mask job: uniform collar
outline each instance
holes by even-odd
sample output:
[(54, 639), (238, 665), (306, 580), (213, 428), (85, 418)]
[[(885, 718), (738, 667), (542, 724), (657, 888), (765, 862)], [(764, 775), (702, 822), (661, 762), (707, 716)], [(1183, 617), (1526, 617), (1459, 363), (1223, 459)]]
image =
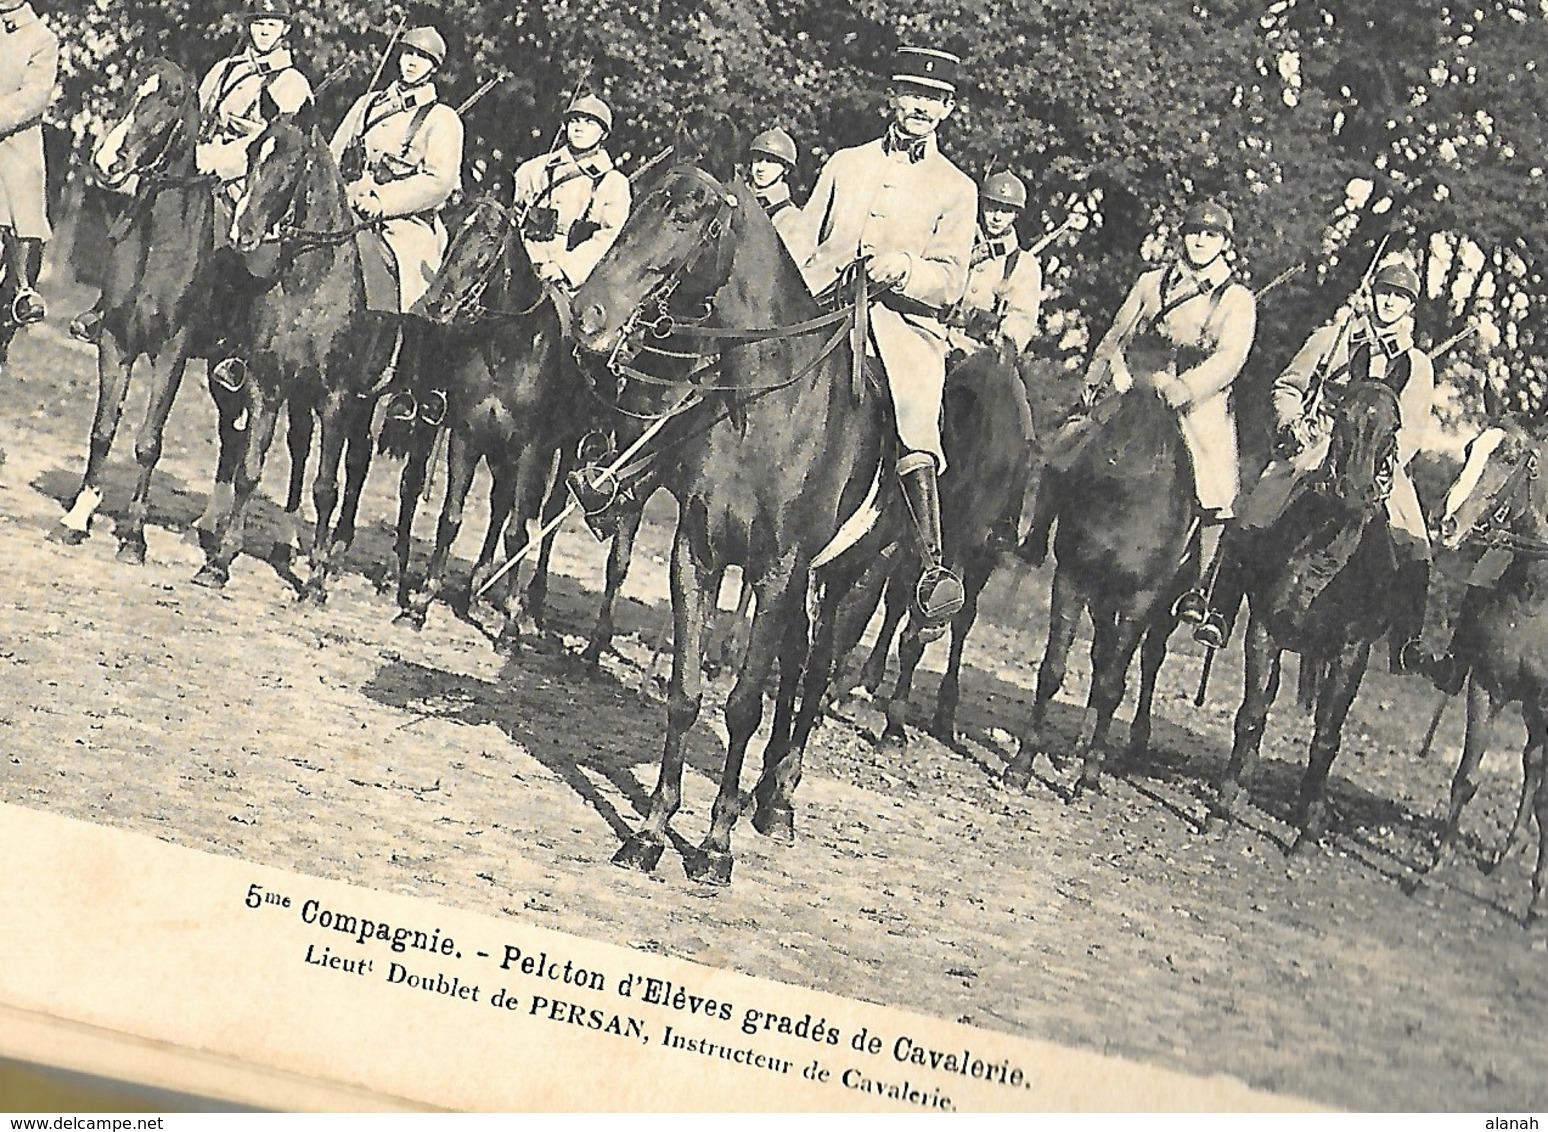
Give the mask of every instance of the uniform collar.
[(598, 176), (614, 170), (614, 165), (610, 156), (604, 148), (599, 146), (591, 151), (582, 158), (578, 158), (569, 146), (564, 146), (555, 152), (549, 163), (551, 167), (558, 168), (568, 164), (573, 165), (589, 175)]
[(0, 13), (0, 25), (6, 33), (13, 33), (25, 26), (38, 22), (39, 18), (33, 10), (30, 3), (24, 3), (15, 9), (4, 13)]
[(766, 189), (755, 189), (755, 196), (766, 209), (784, 203), (791, 202), (791, 191), (785, 179), (781, 178)]
[(1228, 280), (1232, 274), (1232, 270), (1223, 255), (1217, 257), (1202, 269), (1196, 269), (1184, 258), (1177, 261), (1179, 283), (1190, 284), (1201, 294), (1215, 289)]
[(990, 237), (981, 227), (977, 230), (972, 258), (975, 263), (1006, 257), (1019, 248), (1019, 243), (1014, 227), (999, 237)]
[(289, 69), (294, 65), (292, 53), (288, 47), (280, 45), (263, 54), (258, 54), (250, 44), (245, 53), (245, 59), (258, 73), (267, 74)]
[(434, 80), (428, 80), (411, 88), (404, 88), (396, 79), (387, 89), (388, 98), (400, 109), (413, 109), (437, 101), (437, 93)]
[(1414, 347), (1414, 320), (1411, 313), (1384, 327), (1377, 326), (1373, 320), (1365, 327), (1361, 339), (1361, 343), (1368, 344), (1374, 341), (1388, 357), (1394, 357)]
[(910, 162), (916, 164), (935, 151), (937, 145), (934, 132), (918, 139), (911, 138), (901, 134), (895, 126), (890, 126), (880, 141), (883, 154), (906, 153)]

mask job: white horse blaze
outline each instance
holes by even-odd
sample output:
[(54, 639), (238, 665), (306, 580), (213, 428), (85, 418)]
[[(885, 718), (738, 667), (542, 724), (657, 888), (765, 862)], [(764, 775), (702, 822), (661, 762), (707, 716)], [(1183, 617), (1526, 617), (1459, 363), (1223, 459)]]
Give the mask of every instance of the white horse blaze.
[(93, 163), (104, 175), (108, 174), (120, 155), (120, 151), (134, 124), (138, 110), (144, 100), (159, 91), (161, 84), (160, 74), (153, 74), (142, 83), (136, 92), (134, 99), (124, 117), (101, 140), (93, 157)]
[[(1442, 517), (1443, 530), (1447, 521), (1453, 519), (1477, 488), (1489, 460), (1506, 437), (1506, 433), (1500, 428), (1488, 428), (1468, 445), (1466, 462), (1448, 492)], [(1457, 532), (1454, 536), (1446, 538), (1445, 544), (1448, 549), (1455, 549), (1455, 544), (1465, 532)]]

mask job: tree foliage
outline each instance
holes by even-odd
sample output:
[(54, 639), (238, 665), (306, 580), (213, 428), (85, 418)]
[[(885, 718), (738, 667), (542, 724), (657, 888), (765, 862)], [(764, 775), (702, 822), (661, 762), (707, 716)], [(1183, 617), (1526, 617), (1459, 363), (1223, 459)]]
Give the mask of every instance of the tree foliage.
[[(510, 77), (468, 115), (470, 167), (496, 178), (551, 143), (563, 105), (577, 85), (604, 95), (618, 116), (611, 148), (629, 166), (659, 151), (685, 111), (729, 110), (749, 133), (779, 122), (799, 138), (804, 156), (798, 179), (809, 183), (825, 154), (873, 136), (879, 127), (888, 58), (900, 41), (933, 42), (961, 52), (970, 82), (942, 136), (948, 154), (975, 177), (1001, 167), (1022, 173), (1035, 196), (1022, 225), (1030, 242), (1075, 209), (1090, 213), (1092, 225), (1047, 250), (1049, 358), (1073, 367), (1145, 260), (1159, 256), (1188, 201), (1207, 193), (1233, 208), (1241, 271), (1257, 285), (1297, 262), (1308, 270), (1263, 301), (1252, 373), (1264, 381), (1355, 286), (1380, 239), (1412, 261), (1428, 284), (1418, 315), (1422, 339), (1438, 341), (1467, 323), (1482, 330), (1439, 368), (1455, 390), (1454, 410), (1476, 415), (1485, 381), (1536, 411), (1548, 404), (1548, 341), (1541, 255), (1548, 244), (1548, 130), (1537, 60), (1548, 57), (1548, 6), (1535, 0), (1404, 0), (1149, 0), (851, 0), (539, 0), (523, 5), (444, 0), (409, 6), (408, 19), (436, 23), (452, 47), (441, 85), (455, 101), (498, 72)], [(83, 138), (118, 99), (137, 58), (160, 53), (200, 71), (240, 43), (240, 4), (167, 0), (56, 0), (41, 4), (68, 44), (57, 117)], [(299, 6), (295, 44), (330, 119), (366, 86), (402, 10), (381, 0), (316, 0)]]

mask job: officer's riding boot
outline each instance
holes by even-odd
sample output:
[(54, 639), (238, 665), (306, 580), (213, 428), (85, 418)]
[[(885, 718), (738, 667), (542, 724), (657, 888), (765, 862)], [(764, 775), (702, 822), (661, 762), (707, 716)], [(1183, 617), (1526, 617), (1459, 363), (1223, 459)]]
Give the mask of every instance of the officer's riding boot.
[(1227, 627), (1224, 617), (1212, 607), (1213, 588), (1222, 563), (1222, 538), (1226, 527), (1220, 521), (1206, 522), (1201, 525), (1199, 557), (1201, 571), (1197, 585), (1179, 598), (1173, 608), (1173, 614), (1181, 621), (1195, 624), (1194, 639), (1212, 649), (1224, 648), (1227, 637)]
[(918, 533), (923, 569), (915, 590), (915, 610), (921, 618), (920, 638), (927, 642), (939, 638), (953, 615), (961, 609), (966, 597), (960, 579), (943, 565), (941, 521), (935, 457), (928, 453), (911, 451), (898, 462), (897, 469), (904, 495)]
[(1435, 663), (1424, 647), (1423, 638), (1428, 600), (1430, 564), (1426, 558), (1416, 557), (1401, 562), (1393, 595), (1394, 611), (1388, 634), (1389, 667), (1391, 674), (1432, 676)]
[(18, 254), (18, 289), (12, 301), (10, 313), (12, 320), (19, 326), (26, 326), (42, 321), (46, 315), (42, 298), (34, 289), (41, 270), (44, 242), (40, 239), (21, 238), (14, 241)]

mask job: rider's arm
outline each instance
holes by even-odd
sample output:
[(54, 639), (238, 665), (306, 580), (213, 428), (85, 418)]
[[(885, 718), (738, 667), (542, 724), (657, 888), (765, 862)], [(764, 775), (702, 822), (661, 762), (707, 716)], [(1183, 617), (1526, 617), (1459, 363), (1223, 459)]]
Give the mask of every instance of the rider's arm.
[(336, 161), (342, 160), (345, 151), (351, 142), (359, 138), (366, 108), (372, 95), (368, 94), (358, 99), (346, 113), (330, 142), (330, 148)]
[(1433, 425), (1433, 410), (1435, 395), (1433, 365), (1430, 358), (1422, 351), (1415, 349), (1409, 353), (1412, 360), (1411, 373), (1399, 397), (1400, 425), (1397, 437), (1397, 461), (1400, 468), (1407, 465)]
[(629, 214), (631, 202), (631, 192), (627, 177), (615, 170), (605, 175), (598, 185), (587, 216), (598, 226), (595, 232), (561, 257), (560, 261), (567, 278), (577, 286), (585, 280), (616, 240)]
[(218, 62), (208, 70), (199, 86), (199, 102), (202, 116), (207, 120), (216, 110), (215, 102), (225, 78), (231, 67), (235, 65), (235, 59), (229, 57)]
[(548, 159), (546, 155), (532, 158), (518, 166), (513, 178), (514, 184), (514, 204), (517, 209), (526, 208), (533, 203), (541, 191), (544, 183), (544, 172)]
[(977, 221), (977, 190), (968, 179), (953, 171), (953, 178), (960, 178), (961, 184), (943, 184), (943, 205), (928, 242), (917, 253), (909, 252), (909, 269), (899, 289), (904, 296), (934, 307), (947, 307), (959, 301), (965, 292)]
[(291, 68), (278, 75), (270, 85), (267, 92), (275, 107), (281, 114), (295, 114), (312, 98), (312, 88), (305, 76), (298, 70)]
[[(1274, 383), (1271, 397), (1277, 425), (1281, 428), (1287, 428), (1301, 418), (1305, 410), (1305, 399), (1319, 363), (1335, 345), (1339, 335), (1339, 323), (1335, 320), (1315, 330)], [(1332, 359), (1331, 364), (1336, 366), (1340, 360)]]
[(1005, 313), (1001, 326), (1002, 333), (1011, 340), (1018, 352), (1024, 351), (1037, 330), (1042, 294), (1042, 271), (1036, 256), (1029, 252), (1023, 252), (1005, 287)]
[(1118, 389), (1126, 390), (1133, 382), (1122, 360), (1122, 351), (1144, 311), (1158, 308), (1160, 279), (1162, 273), (1159, 269), (1142, 273), (1133, 286), (1121, 305), (1112, 324), (1094, 351), (1085, 376), (1087, 386), (1104, 385), (1109, 379), (1109, 367), (1112, 372), (1111, 380)]
[(1243, 286), (1233, 285), (1223, 294), (1217, 317), (1219, 334), (1212, 352), (1193, 367), (1179, 374), (1176, 380), (1187, 389), (1190, 404), (1206, 400), (1226, 390), (1238, 376), (1249, 354), (1255, 334), (1256, 316), (1256, 301), (1252, 293)]
[(57, 41), (51, 33), (36, 37), (25, 64), (19, 88), (0, 96), (0, 138), (9, 135), (38, 122), (51, 104), (57, 75), (58, 59)]
[[(417, 161), (417, 170), (407, 176), (376, 187), (374, 194), (385, 218), (408, 216), (440, 208), (460, 185), (464, 130), (461, 119), (452, 108), (443, 105), (435, 107), (425, 123), (420, 144), (424, 153)], [(415, 155), (412, 151), (405, 159), (415, 161)]]

